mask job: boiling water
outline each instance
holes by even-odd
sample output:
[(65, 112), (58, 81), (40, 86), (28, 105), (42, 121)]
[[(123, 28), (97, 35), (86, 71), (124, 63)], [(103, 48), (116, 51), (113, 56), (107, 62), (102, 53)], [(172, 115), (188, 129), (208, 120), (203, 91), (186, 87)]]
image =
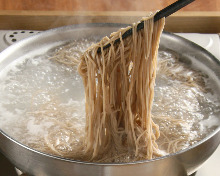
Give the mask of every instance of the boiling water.
[[(78, 149), (82, 146), (84, 135), (85, 120), (84, 99), (84, 87), (81, 79), (77, 72), (75, 67), (65, 65), (54, 60), (48, 59), (56, 53), (63, 50), (65, 57), (72, 56), (79, 58), (80, 54), (93, 42), (86, 40), (72, 42), (66, 46), (62, 46), (48, 50), (46, 54), (44, 53), (38, 55), (20, 58), (0, 72), (0, 128), (6, 133), (18, 141), (26, 145), (41, 151), (74, 159)], [(199, 72), (191, 69), (178, 61), (175, 55), (164, 51), (160, 51), (158, 59), (158, 72), (156, 82), (154, 102), (152, 112), (154, 121), (160, 126), (161, 136), (158, 141), (159, 148), (167, 153), (171, 153), (185, 148), (200, 140), (206, 136), (220, 125), (220, 121), (218, 117), (220, 116), (220, 100), (217, 93), (209, 86), (214, 83)], [(196, 78), (201, 76), (200, 82), (194, 86), (187, 84), (186, 78)], [(164, 62), (166, 62), (165, 66), (174, 75), (164, 74), (163, 70)], [(128, 161), (122, 158), (116, 162)], [(206, 84), (206, 89), (199, 83)]]

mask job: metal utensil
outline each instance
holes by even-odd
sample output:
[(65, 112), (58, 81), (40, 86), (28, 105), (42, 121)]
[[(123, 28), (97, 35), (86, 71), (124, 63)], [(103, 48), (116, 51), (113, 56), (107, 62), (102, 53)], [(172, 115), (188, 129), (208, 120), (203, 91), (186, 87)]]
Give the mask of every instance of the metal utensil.
[[(107, 164), (76, 161), (43, 153), (30, 148), (20, 143), (12, 138), (1, 130), (0, 131), (0, 150), (17, 168), (26, 173), (32, 175), (61, 176), (115, 176), (131, 176), (135, 175), (142, 176), (185, 176), (193, 173), (200, 167), (202, 163), (208, 159), (218, 146), (220, 142), (220, 126), (215, 131), (199, 142), (179, 152), (155, 159), (128, 163), (111, 163)], [(122, 24), (83, 24), (63, 27), (46, 31), (16, 43), (5, 50), (0, 55), (0, 71), (17, 59), (34, 51), (53, 45), (57, 42), (59, 44), (68, 42), (72, 39), (86, 38), (92, 36), (99, 38), (103, 37), (119, 28), (127, 26)], [(210, 77), (216, 81), (216, 85), (220, 90), (220, 62), (212, 55), (204, 49), (193, 43), (187, 40), (170, 33), (163, 33), (161, 39), (160, 46), (160, 50), (169, 50), (180, 56), (184, 60), (191, 66), (199, 69)]]

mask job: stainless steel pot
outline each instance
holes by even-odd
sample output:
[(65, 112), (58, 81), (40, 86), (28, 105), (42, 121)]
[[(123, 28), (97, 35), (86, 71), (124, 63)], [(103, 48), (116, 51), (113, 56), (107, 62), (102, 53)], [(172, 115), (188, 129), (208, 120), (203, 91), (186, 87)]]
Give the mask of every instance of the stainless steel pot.
[[(220, 126), (214, 132), (210, 134), (204, 139), (192, 146), (184, 150), (163, 157), (150, 160), (129, 163), (111, 164), (92, 163), (76, 161), (50, 155), (34, 150), (18, 142), (0, 130), (0, 151), (18, 168), (28, 174), (38, 176), (68, 176), (72, 175), (79, 176), (129, 176), (183, 176), (195, 172), (202, 163), (209, 158), (218, 146), (220, 142)], [(125, 27), (125, 25), (119, 24), (87, 24), (85, 25), (78, 25), (68, 26), (50, 30), (16, 43), (4, 51), (0, 55), (0, 71), (9, 64), (18, 58), (29, 53), (31, 53), (35, 50), (42, 49), (47, 46), (69, 41), (77, 38), (94, 36), (101, 37), (107, 35), (121, 27)], [(193, 67), (199, 68), (202, 71), (209, 75), (210, 78), (214, 79), (218, 88), (220, 88), (220, 62), (212, 55), (204, 49), (193, 43), (187, 40), (170, 33), (163, 33), (160, 44), (160, 50), (170, 50), (176, 53), (185, 61)]]

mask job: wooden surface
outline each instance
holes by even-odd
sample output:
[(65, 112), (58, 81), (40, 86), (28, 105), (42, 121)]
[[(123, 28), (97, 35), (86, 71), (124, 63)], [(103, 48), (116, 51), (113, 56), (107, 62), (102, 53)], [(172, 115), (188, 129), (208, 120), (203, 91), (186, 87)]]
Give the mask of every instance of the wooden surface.
[[(149, 12), (132, 11), (126, 12), (121, 11), (115, 12), (110, 11), (106, 12), (96, 12), (86, 11), (80, 12), (58, 11), (0, 11), (0, 29), (8, 29), (15, 30), (19, 29), (36, 30), (45, 30), (62, 26), (83, 23), (125, 23), (130, 24), (137, 21), (141, 19), (141, 17), (146, 16)], [(166, 20), (165, 30), (171, 32), (185, 32), (208, 33), (220, 33), (220, 12), (179, 12), (169, 16)]]
[[(176, 1), (174, 0), (0, 0), (0, 30), (11, 30), (9, 29), (20, 30), (24, 29), (31, 30), (45, 30), (62, 26), (83, 23), (97, 23), (101, 22), (120, 23), (125, 23), (130, 24), (139, 20), (143, 17), (147, 15), (149, 11), (153, 11), (161, 9)], [(212, 33), (220, 33), (220, 0), (195, 0), (194, 2), (166, 19), (165, 31), (173, 32), (189, 32)]]
[[(176, 1), (177, 0), (0, 0), (0, 10), (26, 10), (59, 11), (152, 11), (159, 10)], [(183, 9), (182, 11), (220, 11), (220, 0), (195, 0), (193, 3)]]

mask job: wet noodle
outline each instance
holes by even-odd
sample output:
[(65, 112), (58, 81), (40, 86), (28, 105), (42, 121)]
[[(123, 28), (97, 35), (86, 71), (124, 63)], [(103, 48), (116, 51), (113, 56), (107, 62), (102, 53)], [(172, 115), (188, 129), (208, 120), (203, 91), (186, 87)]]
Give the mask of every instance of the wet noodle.
[[(122, 34), (131, 27), (121, 29), (110, 36), (110, 38), (105, 37), (98, 43), (89, 48), (83, 55), (78, 70), (83, 79), (85, 89), (86, 103), (86, 135), (85, 139), (86, 151), (86, 155), (91, 156), (91, 159), (99, 158), (112, 148), (118, 153), (122, 153), (128, 151), (135, 154), (137, 158), (140, 156), (150, 160), (155, 154), (158, 155), (158, 146), (155, 141), (159, 136), (159, 127), (153, 121), (151, 117), (151, 111), (154, 94), (154, 88), (156, 73), (157, 55), (160, 37), (164, 24), (164, 19), (154, 23), (153, 16), (144, 19), (144, 29), (137, 32), (133, 32), (132, 36), (122, 41)], [(110, 42), (111, 46), (108, 50), (103, 50), (103, 46)], [(120, 37), (120, 45), (113, 45), (114, 40)], [(137, 24), (132, 25), (133, 31), (136, 31)], [(101, 54), (96, 53), (99, 47), (101, 47)]]

